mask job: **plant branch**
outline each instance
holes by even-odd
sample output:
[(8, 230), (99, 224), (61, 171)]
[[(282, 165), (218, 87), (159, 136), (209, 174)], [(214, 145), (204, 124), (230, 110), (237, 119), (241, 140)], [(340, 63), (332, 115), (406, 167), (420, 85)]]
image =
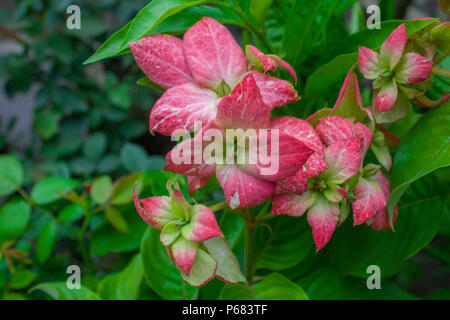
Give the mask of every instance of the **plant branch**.
[(254, 214), (252, 208), (245, 209), (246, 214), (245, 225), (244, 251), (245, 256), (244, 258), (245, 272), (247, 280), (249, 283), (253, 280), (254, 262), (254, 249), (255, 233)]
[(435, 65), (432, 69), (432, 73), (436, 75), (448, 78), (450, 78), (450, 70), (436, 66)]

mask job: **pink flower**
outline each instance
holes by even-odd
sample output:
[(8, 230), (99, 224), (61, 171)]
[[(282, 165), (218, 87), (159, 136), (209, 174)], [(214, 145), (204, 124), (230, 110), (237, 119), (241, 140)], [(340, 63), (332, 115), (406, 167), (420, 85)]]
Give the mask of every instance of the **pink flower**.
[[(372, 228), (377, 231), (386, 230), (392, 230), (389, 219), (389, 213), (386, 205), (383, 209), (376, 212), (371, 220), (367, 221), (367, 224)], [(390, 181), (380, 169), (374, 176), (370, 177), (370, 179), (377, 182), (381, 188), (385, 197), (386, 201), (389, 199), (390, 193)], [(397, 217), (398, 213), (398, 209), (396, 205), (393, 214), (393, 224), (395, 224)]]
[[(205, 183), (214, 173), (223, 189), (228, 204), (232, 209), (250, 207), (263, 203), (272, 196), (275, 188), (275, 182), (291, 175), (302, 166), (313, 152), (308, 145), (286, 133), (282, 131), (277, 135), (278, 123), (270, 121), (270, 109), (265, 103), (252, 73), (249, 73), (235, 88), (232, 92), (221, 99), (218, 105), (217, 115), (214, 123), (197, 133), (194, 138), (183, 141), (167, 154), (165, 170), (189, 176), (189, 187), (191, 191)], [(266, 149), (258, 148), (254, 150), (248, 147), (247, 143), (240, 145), (232, 141), (231, 145), (227, 144), (224, 154), (228, 155), (228, 151), (237, 149), (231, 156), (243, 154), (258, 160), (254, 163), (233, 161), (227, 156), (227, 160), (220, 163), (204, 160), (200, 162), (194, 162), (196, 157), (202, 159), (201, 155), (210, 143), (204, 136), (212, 129), (224, 138), (226, 129), (242, 129), (242, 134), (246, 130), (254, 130), (255, 136), (249, 136), (250, 142), (256, 142), (259, 147), (263, 143), (267, 143)], [(274, 156), (279, 166), (274, 172), (267, 172), (269, 165), (261, 160), (266, 150), (269, 157)], [(182, 154), (191, 160), (186, 163), (175, 163), (174, 156)], [(192, 147), (197, 144), (203, 145), (200, 149), (192, 151)], [(272, 154), (273, 149), (278, 154)], [(267, 131), (258, 129), (271, 129)], [(277, 143), (273, 148), (272, 143)]]
[(214, 213), (207, 207), (199, 204), (191, 205), (185, 201), (184, 197), (178, 189), (172, 191), (168, 182), (169, 196), (150, 197), (143, 199), (138, 199), (136, 192), (133, 192), (134, 204), (142, 219), (154, 228), (161, 230), (160, 241), (165, 246), (170, 259), (179, 270), (184, 279), (195, 286), (203, 285), (216, 276), (229, 283), (234, 283), (245, 280), (239, 269), (231, 276), (223, 272), (221, 264), (223, 260), (222, 256), (227, 256), (231, 259), (235, 259), (231, 252), (217, 223)]
[(398, 85), (403, 85), (425, 81), (430, 75), (433, 64), (431, 60), (416, 53), (404, 53), (407, 37), (407, 31), (404, 23), (394, 30), (382, 45), (380, 50), (380, 54), (366, 47), (359, 47), (358, 63), (361, 73), (368, 79), (375, 80), (373, 85), (376, 90), (376, 97), (375, 104), (378, 111), (383, 112), (390, 110), (394, 105), (397, 99), (398, 93)]
[(291, 132), (316, 152), (307, 161), (302, 168), (289, 177), (277, 182), (273, 199), (272, 214), (288, 214), (292, 216), (300, 216), (308, 211), (308, 222), (313, 230), (313, 236), (317, 251), (321, 249), (330, 239), (337, 225), (345, 219), (341, 213), (341, 207), (349, 198), (349, 186), (347, 182), (353, 177), (359, 173), (364, 155), (370, 145), (372, 138), (372, 133), (367, 127), (360, 123), (354, 124), (350, 121), (340, 116), (328, 116), (320, 119), (315, 131), (310, 124), (300, 119), (293, 118), (284, 120), (280, 125), (284, 127), (285, 132)]
[[(150, 116), (150, 130), (169, 135), (176, 129), (183, 129), (187, 131), (192, 131), (194, 122), (199, 121), (206, 125), (214, 121), (220, 100), (235, 88), (248, 73), (252, 74), (260, 91), (264, 103), (271, 109), (298, 100), (297, 92), (290, 83), (253, 70), (248, 71), (248, 61), (240, 47), (226, 28), (212, 18), (204, 17), (187, 30), (182, 40), (173, 36), (160, 34), (147, 36), (136, 42), (129, 44), (132, 53), (138, 65), (149, 79), (167, 90), (153, 107)], [(280, 64), (289, 67), (285, 62), (279, 59)]]

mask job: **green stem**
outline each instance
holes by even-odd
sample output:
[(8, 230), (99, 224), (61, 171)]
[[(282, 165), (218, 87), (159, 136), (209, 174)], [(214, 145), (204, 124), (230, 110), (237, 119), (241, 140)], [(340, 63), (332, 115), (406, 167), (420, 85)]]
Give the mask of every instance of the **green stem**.
[(434, 66), (432, 69), (432, 73), (439, 76), (450, 78), (450, 70), (443, 68), (439, 68), (441, 67)]
[(253, 280), (254, 262), (254, 245), (255, 235), (254, 214), (252, 209), (246, 209), (246, 219), (245, 223), (246, 225), (244, 241), (245, 242), (244, 247), (245, 256), (244, 259), (245, 271), (247, 280), (249, 283)]
[(91, 267), (91, 261), (89, 253), (87, 249), (86, 244), (84, 240), (85, 236), (85, 234), (89, 225), (91, 217), (91, 213), (88, 211), (85, 212), (85, 217), (82, 225), (80, 233), (78, 234), (78, 238), (81, 252), (83, 259), (87, 265), (87, 266), (90, 271)]
[(214, 212), (216, 212), (223, 209), (227, 208), (228, 206), (226, 201), (221, 201), (223, 202), (220, 202), (210, 206), (209, 209)]

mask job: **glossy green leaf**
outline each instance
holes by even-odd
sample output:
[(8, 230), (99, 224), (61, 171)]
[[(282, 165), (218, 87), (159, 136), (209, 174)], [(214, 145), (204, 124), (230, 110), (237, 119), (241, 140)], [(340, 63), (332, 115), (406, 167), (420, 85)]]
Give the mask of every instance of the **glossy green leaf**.
[(112, 182), (110, 177), (105, 175), (105, 176), (100, 177), (95, 180), (91, 187), (90, 194), (92, 198), (93, 201), (99, 204), (103, 204), (107, 202), (109, 199), (111, 195), (112, 191)]
[(67, 178), (61, 177), (48, 177), (38, 182), (33, 188), (31, 192), (31, 198), (35, 203), (40, 204), (47, 204), (56, 201), (62, 197), (60, 196), (68, 193), (75, 188), (81, 185), (79, 181), (74, 179)]
[(164, 92), (165, 90), (155, 83), (151, 81), (146, 77), (141, 77), (143, 78), (137, 79), (139, 80), (135, 83), (141, 86), (148, 87), (153, 89), (159, 92)]
[(31, 209), (29, 205), (23, 200), (19, 198), (16, 198), (2, 205), (0, 209), (0, 243), (5, 242), (3, 241), (13, 240), (20, 236), (24, 232), (29, 220)]
[(141, 285), (144, 279), (143, 274), (143, 270), (141, 258), (139, 254), (135, 255), (124, 269), (118, 273), (108, 275), (99, 283), (98, 292), (99, 296), (103, 299), (110, 300), (134, 300), (138, 298), (140, 285)]
[[(329, 267), (325, 267), (314, 271), (302, 278), (297, 282), (306, 292), (310, 299), (319, 300), (348, 300), (358, 300), (403, 299), (414, 299), (415, 297), (404, 290), (399, 286), (391, 281), (383, 279), (380, 283), (382, 289), (368, 289), (366, 282), (368, 280), (349, 277), (343, 278), (339, 274), (335, 269)], [(367, 278), (371, 275), (368, 273)]]
[(90, 254), (93, 256), (101, 256), (113, 252), (130, 252), (138, 249), (140, 245), (141, 239), (148, 225), (141, 219), (134, 206), (133, 205), (120, 207), (121, 214), (127, 222), (129, 233), (123, 233), (119, 232), (107, 222), (92, 232), (89, 243), (90, 247)]
[(20, 270), (14, 273), (9, 282), (9, 287), (13, 289), (20, 289), (18, 290), (28, 287), (36, 278), (36, 273), (30, 270), (24, 269), (25, 270)]
[(294, 218), (287, 216), (283, 216), (271, 220), (269, 224), (271, 228), (271, 232), (264, 226), (257, 229), (256, 238), (256, 248), (255, 259), (257, 268), (264, 268), (272, 270), (282, 270), (294, 266), (307, 257), (310, 252), (314, 250), (314, 247), (312, 239), (311, 230), (304, 218)]
[(88, 139), (84, 142), (83, 149), (83, 153), (88, 159), (93, 160), (97, 160), (102, 156), (106, 149), (107, 145), (107, 138), (104, 132), (97, 132), (92, 134), (88, 137)]
[(22, 164), (12, 155), (0, 155), (0, 196), (5, 196), (10, 194), (17, 190), (21, 185), (23, 181), (24, 175)]
[(71, 223), (76, 221), (80, 219), (84, 216), (84, 211), (83, 207), (77, 204), (74, 203), (64, 206), (58, 215), (58, 220), (64, 223)]
[(142, 239), (140, 252), (142, 259), (144, 270), (144, 274), (151, 288), (164, 299), (188, 299), (193, 297), (196, 293), (197, 289), (184, 282), (179, 272), (170, 260), (164, 247), (160, 242), (159, 235), (159, 231), (149, 226)]
[(48, 282), (46, 283), (42, 283), (37, 285), (30, 289), (30, 293), (37, 291), (42, 291), (55, 300), (99, 300), (99, 296), (93, 292), (89, 289), (81, 285), (81, 289), (72, 289), (72, 290), (68, 288), (66, 282)]
[(261, 300), (308, 300), (308, 297), (301, 287), (295, 283), (278, 273), (272, 273), (266, 277), (260, 282), (258, 282), (252, 286), (252, 290), (254, 295), (256, 299)]
[(235, 285), (225, 285), (221, 291), (220, 294), (219, 299), (222, 300), (254, 300), (255, 298), (253, 293), (251, 289), (245, 284), (237, 284)]
[(365, 225), (353, 227), (351, 217), (340, 227), (336, 230), (329, 242), (320, 253), (329, 264), (336, 266), (339, 272), (344, 275), (367, 278), (366, 268), (371, 265), (380, 266), (382, 278), (390, 277), (398, 272), (403, 262), (427, 245), (434, 237), (439, 229), (440, 223), (448, 198), (448, 190), (441, 186), (433, 175), (428, 175), (415, 183), (409, 188), (399, 205), (398, 219), (395, 225), (395, 232), (389, 231), (375, 231)]
[(113, 227), (120, 232), (125, 233), (129, 233), (129, 229), (128, 225), (126, 221), (122, 215), (119, 210), (118, 210), (114, 207), (110, 205), (106, 207), (105, 212), (105, 216), (106, 218)]
[(392, 192), (388, 204), (391, 213), (395, 206), (403, 194), (411, 183), (420, 178), (439, 168), (445, 167), (450, 165), (450, 128), (449, 124), (450, 118), (450, 104), (447, 103), (428, 112), (418, 121), (403, 140), (395, 157), (393, 163), (391, 183), (392, 185)]
[(44, 263), (50, 256), (54, 248), (56, 243), (57, 233), (57, 226), (55, 222), (49, 221), (40, 232), (37, 239), (36, 246), (36, 252), (39, 263)]
[(340, 2), (337, 0), (319, 0), (315, 1), (305, 0), (294, 0), (286, 24), (282, 42), (282, 51), (286, 56), (288, 62), (292, 64), (294, 68), (299, 66), (308, 56), (317, 38), (322, 32), (331, 16), (335, 7)]
[(268, 11), (274, 0), (251, 0), (249, 10), (252, 15), (257, 19), (257, 21), (263, 24)]
[(139, 171), (144, 172), (150, 170), (162, 170), (165, 162), (163, 157), (155, 155), (151, 156), (147, 154), (146, 150), (139, 145), (132, 143), (125, 143), (120, 152), (120, 158), (123, 165), (128, 171), (133, 172)]
[(139, 194), (142, 189), (142, 181), (143, 175), (140, 173), (133, 173), (128, 175), (127, 175), (120, 178), (114, 183), (111, 196), (111, 203), (115, 205), (122, 205), (127, 204), (132, 202), (133, 198), (133, 189), (136, 184), (136, 193)]

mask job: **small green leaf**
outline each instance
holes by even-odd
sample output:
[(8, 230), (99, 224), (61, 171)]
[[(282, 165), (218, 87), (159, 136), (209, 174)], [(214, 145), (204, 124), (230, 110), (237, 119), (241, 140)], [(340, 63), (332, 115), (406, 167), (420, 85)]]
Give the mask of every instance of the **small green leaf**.
[(111, 203), (115, 205), (122, 205), (127, 204), (132, 202), (133, 198), (133, 189), (136, 184), (136, 193), (139, 194), (142, 190), (143, 187), (141, 181), (142, 183), (143, 174), (139, 173), (133, 173), (128, 175), (127, 175), (120, 178), (114, 183), (111, 196), (112, 201)]
[(44, 226), (44, 227), (40, 232), (37, 239), (36, 246), (37, 260), (38, 258), (39, 263), (43, 264), (50, 256), (54, 248), (56, 242), (57, 232), (57, 226), (55, 222), (51, 221)]
[(110, 177), (105, 175), (96, 179), (92, 185), (90, 192), (91, 198), (92, 196), (93, 201), (99, 204), (102, 204), (106, 203), (109, 199), (111, 195), (112, 191), (112, 182)]
[(71, 223), (76, 221), (80, 219), (84, 216), (84, 211), (83, 207), (78, 204), (75, 203), (71, 203), (63, 207), (59, 214), (58, 215), (58, 220), (62, 222), (63, 223)]
[(31, 192), (31, 198), (35, 203), (40, 204), (47, 204), (57, 200), (62, 197), (60, 196), (68, 193), (75, 188), (82, 184), (77, 180), (68, 178), (60, 177), (48, 177), (38, 182), (33, 188)]
[(45, 293), (55, 300), (98, 300), (100, 299), (98, 295), (87, 288), (81, 285), (81, 289), (76, 289), (72, 290), (68, 288), (66, 282), (48, 282), (46, 283), (42, 283), (37, 285), (30, 289), (30, 293), (37, 291), (41, 291)]
[(92, 134), (91, 134), (87, 140), (85, 142), (83, 146), (83, 153), (88, 159), (93, 160), (97, 160), (102, 156), (106, 149), (107, 143), (107, 139), (106, 135), (102, 132), (97, 132)]
[(10, 194), (17, 190), (22, 184), (24, 175), (23, 168), (21, 164), (14, 156), (10, 155), (0, 155), (0, 196), (5, 196)]
[(252, 291), (251, 290), (247, 285), (243, 284), (230, 285), (226, 284), (223, 288), (220, 294), (219, 299), (222, 300), (254, 300), (255, 298)]
[(36, 276), (36, 275), (33, 271), (24, 269), (25, 270), (16, 271), (18, 272), (14, 273), (9, 283), (9, 287), (13, 289), (22, 289), (27, 287), (35, 280)]
[(105, 216), (112, 226), (120, 232), (125, 233), (129, 233), (129, 230), (128, 225), (126, 221), (122, 215), (119, 210), (112, 206), (107, 206), (105, 210)]
[(165, 90), (155, 83), (151, 81), (146, 77), (142, 77), (135, 83), (141, 86), (149, 87), (157, 91), (161, 92), (165, 92)]
[(18, 237), (24, 232), (29, 220), (31, 210), (30, 206), (23, 200), (18, 198), (10, 201), (3, 205), (0, 209), (0, 243), (5, 241), (12, 240), (16, 239)]

